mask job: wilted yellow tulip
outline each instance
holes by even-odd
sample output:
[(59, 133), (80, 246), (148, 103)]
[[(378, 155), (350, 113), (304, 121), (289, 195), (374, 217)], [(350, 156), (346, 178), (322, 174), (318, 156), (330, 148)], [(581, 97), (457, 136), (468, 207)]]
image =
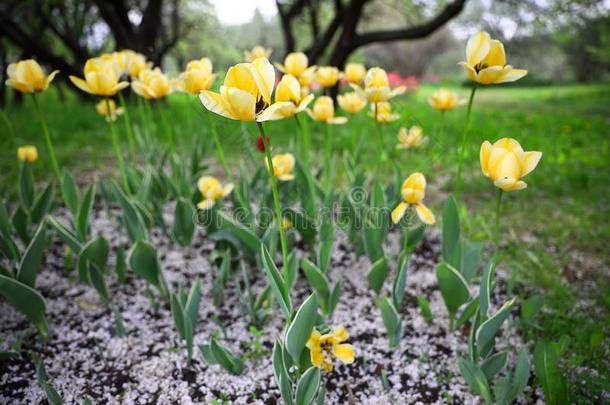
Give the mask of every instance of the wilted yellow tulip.
[(426, 186), (426, 179), (422, 173), (417, 172), (410, 175), (404, 182), (401, 187), (402, 202), (398, 204), (391, 214), (392, 220), (395, 224), (399, 222), (405, 214), (407, 208), (411, 205), (415, 206), (417, 214), (421, 221), (427, 224), (435, 224), (435, 218), (433, 214), (422, 202), (425, 196)]
[(117, 116), (122, 114), (124, 112), (123, 108), (117, 108), (115, 101), (111, 99), (105, 100), (107, 99), (103, 99), (96, 105), (96, 109), (99, 115), (105, 117), (107, 121), (112, 121), (116, 120)]
[(480, 161), (482, 170), (484, 175), (493, 181), (495, 186), (507, 192), (519, 190), (526, 188), (527, 184), (521, 179), (535, 169), (542, 157), (542, 153), (538, 151), (532, 151), (524, 152), (519, 142), (511, 138), (502, 138), (492, 145), (488, 140), (482, 143), (480, 153)]
[(433, 93), (428, 99), (428, 103), (437, 110), (442, 111), (448, 111), (458, 107), (462, 106), (466, 103), (466, 99), (460, 99), (456, 93), (445, 88), (440, 88)]
[(396, 145), (396, 149), (405, 149), (416, 148), (425, 145), (428, 141), (428, 137), (422, 136), (422, 130), (420, 126), (414, 126), (408, 129), (402, 126), (399, 131), (398, 138), (399, 143)]
[(339, 78), (339, 71), (336, 67), (330, 66), (323, 66), (317, 68), (316, 75), (316, 80), (319, 85), (325, 88), (329, 88), (335, 86)]
[(466, 48), (466, 62), (459, 63), (465, 70), (470, 80), (483, 84), (495, 84), (515, 81), (525, 76), (529, 71), (522, 69), (514, 69), (511, 65), (507, 65), (503, 44), (497, 40), (493, 40), (487, 32), (478, 32), (469, 38)]
[(392, 108), (390, 102), (378, 102), (371, 105), (371, 112), (368, 114), (373, 118), (379, 123), (386, 123), (395, 121), (399, 119), (400, 115), (392, 112)]
[(216, 78), (216, 75), (212, 73), (213, 70), (212, 63), (209, 58), (201, 58), (203, 59), (190, 61), (187, 65), (185, 72), (181, 73), (177, 81), (176, 87), (181, 91), (193, 94), (197, 94), (204, 90), (209, 89), (212, 85)]
[(125, 81), (119, 83), (119, 78), (112, 63), (110, 63), (100, 58), (92, 58), (86, 62), (84, 70), (85, 80), (74, 76), (69, 76), (70, 80), (80, 89), (88, 93), (103, 96), (113, 96), (119, 91), (127, 87), (129, 83)]
[(257, 45), (249, 51), (244, 51), (244, 57), (247, 62), (251, 62), (258, 58), (268, 58), (270, 57), (272, 53), (272, 49), (263, 47), (264, 46)]
[(331, 333), (322, 335), (320, 332), (314, 329), (306, 343), (306, 347), (310, 350), (310, 359), (313, 366), (323, 369), (327, 372), (331, 372), (333, 368), (333, 361), (332, 354), (345, 364), (350, 364), (354, 362), (355, 358), (355, 352), (354, 348), (351, 344), (341, 343), (347, 340), (349, 336), (347, 331), (343, 326), (339, 326)]
[(349, 113), (353, 114), (358, 112), (362, 110), (366, 106), (367, 102), (365, 98), (356, 92), (352, 92), (339, 95), (337, 96), (338, 103), (342, 109)]
[(317, 121), (324, 122), (328, 124), (343, 124), (347, 122), (347, 117), (335, 117), (335, 113), (334, 106), (332, 98), (325, 96), (321, 96), (316, 99), (313, 107), (313, 111), (309, 109), (306, 110), (309, 116), (313, 119)]
[(349, 63), (345, 66), (345, 70), (343, 76), (347, 82), (352, 84), (359, 85), (364, 81), (366, 73), (366, 69), (364, 65), (359, 63)]
[[(275, 72), (272, 66), (266, 58), (259, 58), (250, 63), (242, 63), (232, 66), (226, 74), (223, 85), (220, 89), (220, 93), (216, 93), (209, 90), (204, 90), (199, 97), (205, 108), (215, 113), (231, 119), (243, 121), (255, 121), (271, 105), (271, 96), (275, 82)], [(282, 102), (286, 108), (292, 102)], [(282, 106), (276, 106), (273, 108), (282, 108)]]
[(299, 78), (303, 75), (310, 76), (315, 70), (317, 66), (308, 66), (308, 58), (304, 53), (300, 52), (292, 52), (287, 55), (285, 59), (284, 64), (277, 64), (275, 65), (281, 72), (289, 74)]
[(216, 202), (230, 194), (234, 187), (232, 183), (223, 186), (219, 180), (212, 176), (202, 176), (198, 181), (197, 185), (200, 193), (204, 199), (197, 204), (197, 208), (204, 210), (212, 208)]
[(262, 122), (264, 121), (275, 120), (292, 117), (296, 114), (305, 110), (314, 97), (313, 93), (302, 98), (302, 89), (297, 79), (293, 76), (289, 74), (285, 74), (278, 84), (275, 93), (275, 103), (270, 106), (259, 115), (258, 121)]
[(403, 94), (406, 90), (406, 86), (400, 86), (392, 90), (389, 85), (387, 74), (384, 70), (378, 67), (373, 67), (367, 71), (364, 81), (364, 90), (359, 86), (352, 84), (353, 89), (363, 95), (369, 102), (376, 103), (386, 101), (398, 95)]
[(39, 92), (46, 90), (49, 84), (54, 78), (59, 71), (55, 70), (46, 76), (38, 63), (32, 59), (20, 61), (8, 65), (7, 71), (8, 79), (5, 83), (6, 85), (14, 88), (20, 92), (28, 94)]
[(29, 163), (31, 163), (35, 162), (38, 158), (38, 152), (36, 147), (32, 145), (26, 145), (24, 146), (18, 147), (17, 154), (19, 160), (21, 161), (25, 161)]
[(137, 80), (133, 81), (131, 85), (134, 91), (137, 94), (147, 99), (160, 99), (165, 97), (172, 92), (172, 87), (170, 81), (166, 75), (162, 73), (158, 67), (154, 69), (146, 69), (141, 72)]
[[(272, 163), (275, 177), (281, 181), (289, 181), (294, 179), (294, 175), (293, 172), (295, 164), (295, 159), (293, 155), (289, 153), (276, 155), (272, 159)], [(265, 159), (265, 163), (268, 169), (268, 163)]]

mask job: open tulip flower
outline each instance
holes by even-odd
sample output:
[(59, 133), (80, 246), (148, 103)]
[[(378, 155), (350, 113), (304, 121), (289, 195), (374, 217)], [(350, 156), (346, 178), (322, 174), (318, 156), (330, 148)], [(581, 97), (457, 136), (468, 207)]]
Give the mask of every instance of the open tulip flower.
[(399, 119), (400, 115), (392, 112), (392, 108), (390, 102), (379, 102), (371, 105), (371, 109), (372, 111), (368, 114), (373, 118), (379, 123), (387, 123), (395, 121)]
[(244, 57), (247, 62), (251, 62), (259, 58), (268, 58), (270, 57), (272, 53), (272, 49), (263, 47), (264, 46), (257, 45), (249, 51), (244, 51)]
[(26, 145), (18, 148), (17, 151), (18, 160), (20, 161), (24, 161), (30, 163), (31, 163), (35, 162), (38, 158), (38, 152), (36, 147), (32, 145)]
[(415, 206), (416, 213), (422, 222), (430, 225), (435, 223), (435, 218), (433, 214), (422, 202), (425, 196), (426, 186), (426, 179), (422, 173), (417, 172), (410, 175), (403, 183), (401, 187), (401, 193), (403, 201), (396, 206), (391, 215), (393, 223), (397, 223), (402, 219), (406, 212), (407, 208), (412, 205)]
[(232, 183), (227, 184), (223, 186), (219, 180), (212, 176), (202, 176), (198, 181), (197, 185), (200, 192), (204, 199), (197, 204), (197, 208), (204, 210), (212, 208), (217, 202), (231, 193), (234, 187)]
[(456, 93), (445, 88), (440, 88), (433, 93), (428, 99), (428, 103), (435, 109), (441, 111), (448, 111), (466, 104), (466, 99), (460, 99)]
[(119, 91), (129, 86), (129, 83), (125, 81), (120, 82), (113, 64), (100, 58), (92, 58), (87, 61), (85, 65), (84, 72), (85, 80), (74, 76), (69, 76), (70, 80), (80, 89), (88, 93), (103, 96), (114, 96)]
[(347, 331), (343, 326), (339, 326), (331, 333), (322, 335), (319, 331), (314, 330), (307, 341), (306, 346), (310, 351), (310, 359), (313, 366), (320, 368), (327, 372), (333, 371), (333, 356), (337, 357), (343, 364), (352, 364), (355, 360), (355, 352), (354, 348), (351, 344), (341, 343), (347, 340), (349, 336)]
[(169, 95), (172, 91), (172, 87), (170, 81), (166, 75), (162, 73), (158, 67), (154, 69), (146, 69), (139, 73), (138, 79), (132, 82), (132, 87), (135, 93), (147, 99), (160, 99)]
[(45, 76), (44, 72), (39, 64), (34, 59), (29, 59), (27, 60), (19, 61), (16, 63), (9, 64), (7, 71), (8, 80), (4, 83), (8, 86), (12, 87), (22, 93), (29, 94), (43, 91), (47, 89), (49, 84), (54, 78), (59, 71), (56, 70)]
[(366, 69), (364, 65), (359, 63), (348, 63), (345, 67), (342, 77), (350, 84), (360, 85), (364, 81), (366, 74)]
[(332, 98), (325, 96), (321, 96), (316, 99), (314, 103), (313, 110), (308, 109), (306, 110), (309, 116), (316, 121), (323, 122), (330, 124), (344, 124), (348, 121), (346, 117), (335, 117), (335, 113), (334, 106)]
[(523, 69), (516, 69), (511, 66), (506, 64), (506, 58), (503, 45), (500, 41), (491, 39), (490, 35), (486, 32), (478, 32), (469, 38), (466, 48), (466, 61), (459, 63), (465, 70), (470, 80), (483, 84), (496, 84), (515, 81), (525, 76), (528, 71)]
[[(316, 66), (308, 66), (309, 61), (307, 57), (304, 53), (300, 52), (292, 52), (287, 55), (285, 59), (284, 64), (274, 64), (281, 72), (292, 75), (299, 79), (303, 76), (307, 78), (313, 78), (313, 74), (316, 70)], [(302, 85), (306, 84), (301, 83)]]
[[(295, 159), (293, 155), (289, 153), (273, 156), (272, 161), (274, 175), (278, 180), (283, 181), (289, 181), (293, 180), (295, 176), (294, 176), (293, 172), (295, 164)], [(264, 163), (268, 166), (266, 159)]]
[(336, 67), (332, 66), (323, 66), (317, 68), (316, 75), (316, 81), (321, 87), (326, 88), (334, 87), (339, 79), (339, 71)]
[(125, 50), (121, 52), (125, 60), (124, 61), (125, 64), (124, 71), (127, 74), (132, 78), (137, 78), (142, 71), (146, 69), (150, 69), (152, 67), (152, 63), (146, 61), (146, 57), (139, 53), (135, 52), (131, 50)]
[(300, 112), (304, 111), (313, 99), (314, 95), (310, 94), (303, 97), (302, 93), (302, 89), (298, 80), (293, 76), (289, 74), (285, 74), (278, 84), (275, 93), (275, 103), (260, 114), (258, 121), (266, 121), (287, 118), (291, 117)]
[[(259, 58), (250, 63), (240, 63), (229, 68), (219, 94), (205, 89), (200, 95), (200, 99), (206, 109), (227, 118), (242, 121), (259, 121), (259, 117), (271, 105), (271, 96), (275, 82), (275, 71), (269, 61), (265, 58)], [(292, 102), (285, 101), (280, 106), (273, 106), (275, 111), (294, 107)]]
[(99, 115), (105, 117), (107, 121), (112, 121), (116, 120), (117, 116), (122, 114), (124, 112), (123, 108), (117, 108), (115, 101), (111, 99), (105, 100), (107, 99), (103, 99), (96, 105), (96, 109)]
[(364, 89), (351, 83), (352, 88), (364, 96), (370, 103), (376, 103), (386, 101), (398, 95), (403, 94), (406, 90), (406, 86), (399, 86), (392, 90), (389, 85), (389, 82), (387, 74), (384, 70), (378, 67), (373, 67), (367, 71), (364, 81)]
[(482, 143), (480, 153), (480, 161), (483, 174), (494, 182), (495, 186), (507, 192), (519, 190), (526, 188), (527, 184), (521, 179), (535, 169), (539, 162), (542, 156), (542, 152), (536, 151), (524, 151), (517, 140), (510, 138), (502, 138), (492, 145), (488, 140)]
[(416, 148), (425, 145), (428, 141), (428, 137), (422, 136), (422, 130), (420, 126), (414, 126), (408, 129), (404, 127), (400, 128), (398, 136), (398, 144), (396, 145), (396, 149), (407, 149)]
[(211, 87), (217, 77), (213, 72), (212, 63), (209, 58), (201, 58), (203, 59), (190, 61), (187, 65), (185, 72), (181, 73), (178, 79), (176, 87), (181, 91), (193, 94), (199, 94), (202, 90), (207, 90)]
[(352, 114), (359, 112), (366, 107), (367, 101), (365, 98), (356, 92), (351, 92), (336, 96), (337, 100), (340, 107), (345, 111)]

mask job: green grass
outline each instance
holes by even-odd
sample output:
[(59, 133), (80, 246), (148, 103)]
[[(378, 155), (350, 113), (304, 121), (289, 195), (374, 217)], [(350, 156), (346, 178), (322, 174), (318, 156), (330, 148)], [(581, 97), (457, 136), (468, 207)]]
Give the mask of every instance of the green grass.
[[(538, 150), (544, 153), (538, 168), (526, 178), (528, 189), (506, 195), (502, 221), (503, 267), (518, 282), (516, 292), (524, 297), (539, 291), (544, 292), (546, 308), (537, 321), (541, 329), (526, 332), (533, 339), (539, 336), (568, 344), (563, 367), (567, 372), (575, 402), (585, 402), (593, 395), (610, 391), (609, 339), (610, 322), (610, 288), (608, 277), (610, 266), (610, 149), (610, 84), (538, 87), (488, 87), (477, 89), (464, 168), (463, 197), (470, 213), (466, 228), (470, 239), (490, 240), (496, 189), (480, 172), (478, 154), (481, 141), (510, 137), (518, 138), (525, 150)], [(418, 92), (393, 101), (394, 110), (401, 113), (401, 120), (383, 127), (383, 142), (387, 157), (381, 176), (388, 182), (393, 181), (393, 166), (397, 166), (404, 175), (417, 170), (427, 175), (430, 190), (426, 198), (439, 218), (443, 200), (453, 188), (457, 157), (457, 148), (465, 120), (465, 108), (447, 113), (443, 126), (440, 114), (427, 105), (426, 99), (437, 86), (423, 85)], [(62, 101), (57, 93), (49, 92), (41, 96), (61, 167), (67, 167), (83, 181), (105, 175), (115, 168), (107, 123), (96, 114), (93, 100), (82, 101), (69, 92)], [(230, 162), (244, 158), (250, 165), (263, 160), (263, 155), (254, 149), (256, 125), (234, 122), (206, 114), (195, 97), (173, 95), (166, 106), (180, 149), (186, 150), (194, 137), (209, 139), (208, 120), (216, 122)], [(39, 121), (29, 100), (21, 106), (10, 106), (5, 110), (18, 139), (13, 140), (1, 121), (0, 160), (0, 190), (4, 196), (14, 193), (17, 170), (15, 144), (34, 143), (39, 149), (42, 160), (35, 165), (37, 179), (52, 177)], [(335, 153), (338, 185), (346, 179), (339, 158), (342, 152), (360, 146), (364, 153), (362, 163), (372, 170), (377, 132), (370, 119), (362, 112), (347, 125), (332, 127), (332, 140)], [(425, 148), (413, 151), (394, 151), (398, 127), (419, 124), (431, 141)], [(294, 120), (266, 124), (267, 131), (280, 151), (296, 151), (296, 126)], [(303, 116), (311, 130), (313, 147), (321, 152), (312, 154), (315, 165), (320, 165), (326, 129)], [(161, 123), (156, 109), (148, 120), (142, 120), (137, 104), (132, 100), (128, 110), (138, 129), (150, 126), (160, 132)], [(453, 86), (464, 97), (468, 97), (469, 89)], [(116, 126), (124, 138), (123, 120), (119, 119)], [(223, 174), (216, 164), (213, 172)]]

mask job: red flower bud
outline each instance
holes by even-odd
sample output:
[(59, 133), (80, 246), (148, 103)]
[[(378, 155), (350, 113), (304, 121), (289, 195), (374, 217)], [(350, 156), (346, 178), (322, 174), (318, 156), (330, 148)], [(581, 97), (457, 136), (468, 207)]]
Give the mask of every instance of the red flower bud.
[[(260, 135), (259, 135), (256, 142), (256, 146), (259, 151), (264, 152), (265, 150), (265, 143), (262, 136)], [(267, 137), (267, 142), (269, 142), (269, 137)]]

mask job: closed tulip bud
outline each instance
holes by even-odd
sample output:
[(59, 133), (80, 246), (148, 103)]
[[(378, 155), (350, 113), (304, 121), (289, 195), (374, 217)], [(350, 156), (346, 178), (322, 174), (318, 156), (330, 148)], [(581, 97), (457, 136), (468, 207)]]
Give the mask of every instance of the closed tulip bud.
[(312, 110), (308, 109), (307, 112), (310, 117), (315, 120), (320, 122), (324, 122), (328, 124), (343, 124), (347, 122), (347, 118), (343, 117), (335, 117), (335, 113), (333, 101), (330, 97), (326, 96), (322, 96), (317, 98), (315, 102)]
[(80, 89), (88, 93), (103, 96), (113, 96), (119, 91), (130, 85), (127, 81), (119, 82), (119, 77), (116, 73), (114, 66), (110, 63), (100, 58), (92, 58), (86, 62), (84, 70), (85, 80), (74, 76), (69, 76), (70, 80)]
[(480, 161), (482, 170), (484, 175), (493, 181), (495, 186), (507, 192), (519, 190), (526, 188), (527, 184), (521, 179), (535, 169), (542, 157), (542, 153), (537, 151), (524, 151), (517, 140), (510, 138), (502, 138), (492, 145), (488, 140), (482, 143), (480, 153)]
[[(293, 172), (295, 164), (295, 159), (293, 155), (289, 153), (273, 156), (272, 161), (274, 175), (278, 180), (283, 181), (289, 181), (294, 179), (294, 175)], [(265, 163), (268, 168), (268, 163), (266, 159)]]
[(159, 68), (143, 70), (138, 77), (138, 79), (132, 82), (132, 87), (134, 91), (137, 94), (147, 99), (160, 99), (165, 97), (172, 92), (172, 87), (170, 81), (166, 75), (162, 73)]
[(8, 80), (4, 83), (8, 86), (12, 87), (22, 93), (29, 94), (43, 91), (47, 89), (49, 84), (54, 78), (59, 71), (56, 70), (45, 76), (44, 72), (38, 63), (32, 59), (20, 61), (8, 65), (7, 72)]
[(258, 58), (268, 58), (270, 57), (272, 53), (272, 49), (263, 47), (264, 46), (257, 45), (249, 51), (245, 51), (244, 54), (245, 59), (247, 62), (251, 62)]
[(294, 52), (288, 54), (285, 59), (284, 65), (278, 65), (278, 67), (281, 71), (285, 73), (290, 74), (296, 77), (300, 77), (308, 68), (308, 58), (304, 53), (300, 52)]
[(428, 138), (422, 136), (422, 128), (418, 126), (414, 126), (409, 129), (401, 127), (398, 135), (398, 139), (399, 143), (396, 145), (396, 149), (405, 149), (416, 148), (424, 145), (428, 142)]
[(197, 185), (200, 193), (204, 199), (197, 204), (198, 208), (203, 210), (212, 208), (217, 202), (231, 193), (234, 187), (232, 183), (223, 186), (219, 180), (212, 176), (202, 176), (198, 181)]
[(372, 103), (376, 103), (386, 101), (398, 95), (403, 94), (406, 90), (405, 86), (398, 87), (392, 90), (389, 85), (389, 82), (387, 74), (384, 70), (378, 67), (373, 67), (367, 71), (364, 81), (364, 89), (351, 83), (352, 88)]
[(212, 85), (216, 78), (216, 75), (212, 73), (213, 70), (212, 63), (209, 58), (203, 58), (201, 59), (188, 62), (186, 68), (185, 72), (181, 73), (177, 81), (176, 87), (181, 91), (193, 94), (197, 94), (204, 90), (209, 89)]
[(395, 121), (399, 119), (400, 115), (392, 112), (392, 105), (388, 102), (379, 102), (371, 105), (371, 112), (368, 114), (373, 118), (379, 123), (387, 123)]
[(117, 108), (115, 101), (111, 99), (103, 99), (96, 105), (96, 109), (99, 115), (105, 117), (107, 121), (112, 121), (116, 120), (117, 116), (122, 114), (124, 112), (122, 108)]
[(398, 223), (402, 219), (405, 214), (407, 209), (411, 205), (415, 207), (417, 214), (421, 221), (427, 224), (435, 224), (435, 218), (431, 211), (422, 203), (425, 196), (426, 186), (426, 179), (422, 173), (417, 172), (410, 175), (403, 183), (401, 187), (401, 193), (403, 201), (392, 211), (391, 216), (394, 223)]
[(336, 67), (330, 66), (324, 66), (318, 68), (316, 74), (316, 79), (317, 83), (321, 86), (325, 88), (329, 88), (335, 86), (339, 78), (339, 71)]
[(357, 85), (361, 84), (363, 82), (366, 75), (366, 69), (364, 65), (359, 63), (348, 63), (345, 67), (344, 75), (345, 79), (349, 83)]
[(26, 145), (18, 148), (17, 151), (18, 160), (20, 161), (24, 161), (30, 163), (31, 163), (35, 162), (38, 158), (38, 152), (36, 147), (32, 145)]
[(360, 95), (356, 92), (350, 92), (338, 96), (337, 98), (339, 106), (345, 111), (352, 114), (356, 113), (362, 110), (366, 106), (367, 102), (365, 98)]
[(459, 63), (465, 70), (469, 79), (482, 84), (496, 84), (515, 81), (523, 77), (527, 74), (527, 70), (521, 69), (514, 69), (511, 65), (507, 65), (505, 53), (503, 45), (500, 41), (491, 39), (490, 35), (486, 32), (479, 32), (469, 38), (466, 48), (466, 61)]
[(436, 91), (429, 97), (428, 102), (431, 106), (437, 110), (442, 111), (448, 111), (458, 107), (462, 106), (466, 103), (466, 99), (460, 99), (456, 93), (445, 88), (441, 88)]

